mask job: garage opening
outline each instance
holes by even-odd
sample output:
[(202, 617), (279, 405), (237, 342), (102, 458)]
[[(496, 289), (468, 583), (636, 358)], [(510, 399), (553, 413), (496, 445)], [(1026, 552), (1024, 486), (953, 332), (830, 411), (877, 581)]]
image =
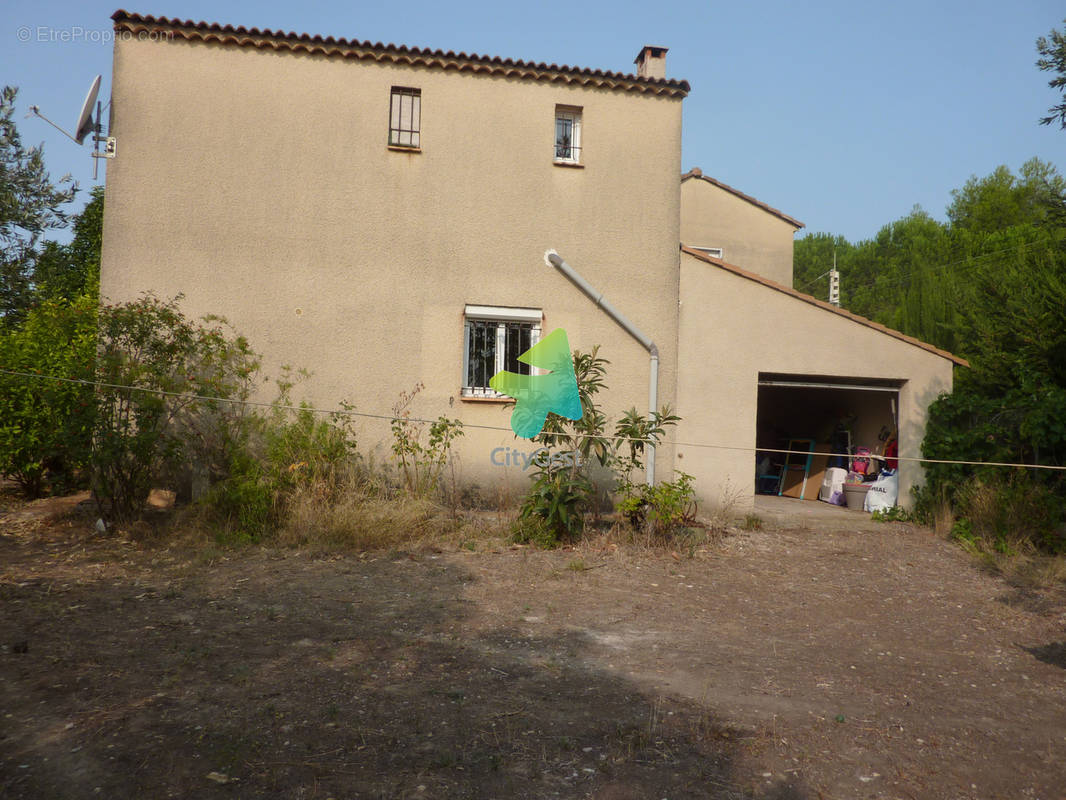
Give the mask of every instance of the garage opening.
[[(771, 373), (759, 373), (755, 469), (757, 493), (816, 500), (828, 468), (852, 469), (857, 465), (863, 472), (876, 473), (882, 466), (897, 467), (892, 457), (898, 434), (899, 390), (905, 381), (873, 378), (837, 377)], [(786, 456), (769, 450), (799, 450), (802, 454)]]

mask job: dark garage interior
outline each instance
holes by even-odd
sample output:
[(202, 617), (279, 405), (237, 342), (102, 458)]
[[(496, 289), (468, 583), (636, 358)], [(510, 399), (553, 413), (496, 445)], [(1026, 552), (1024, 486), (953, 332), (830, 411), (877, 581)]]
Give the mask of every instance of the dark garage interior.
[[(882, 457), (897, 438), (898, 396), (902, 382), (877, 379), (760, 373), (757, 404), (756, 489), (761, 493), (816, 499), (826, 467), (852, 468), (857, 453), (865, 447), (871, 456), (865, 460), (868, 472), (875, 472), (886, 463)], [(811, 455), (773, 453), (772, 450), (798, 450)]]

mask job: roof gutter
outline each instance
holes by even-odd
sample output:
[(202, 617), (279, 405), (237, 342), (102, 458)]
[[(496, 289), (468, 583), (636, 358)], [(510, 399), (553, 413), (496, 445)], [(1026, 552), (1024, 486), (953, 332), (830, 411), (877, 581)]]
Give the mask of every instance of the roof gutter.
[[(649, 400), (649, 416), (657, 410), (657, 389), (659, 356), (656, 344), (604, 298), (604, 294), (594, 288), (553, 250), (546, 250), (544, 257), (546, 264), (557, 269), (585, 294), (592, 302), (642, 345), (650, 353)], [(655, 444), (648, 440), (647, 444), (646, 481), (649, 486), (653, 486), (655, 482)]]

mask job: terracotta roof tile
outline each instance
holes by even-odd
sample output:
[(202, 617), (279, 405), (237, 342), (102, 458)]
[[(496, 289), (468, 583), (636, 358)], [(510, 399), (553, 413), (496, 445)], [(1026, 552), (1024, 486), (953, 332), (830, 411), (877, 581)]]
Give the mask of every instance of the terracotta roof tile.
[(969, 362), (951, 353), (856, 314), (775, 282), (760, 275), (748, 271), (695, 249), (682, 245), (681, 251), (698, 259), (768, 287), (877, 331), (937, 355), (962, 366), (969, 366)]
[(764, 203), (751, 196), (740, 191), (731, 186), (704, 174), (697, 166), (681, 176), (682, 181), (692, 178), (699, 178), (728, 192), (782, 219), (798, 229), (805, 227), (805, 224), (779, 210)]
[(115, 31), (168, 33), (168, 38), (179, 38), (189, 41), (215, 42), (223, 45), (290, 51), (363, 60), (388, 61), (418, 66), (497, 75), (537, 81), (556, 82), (684, 98), (690, 90), (689, 82), (682, 80), (646, 78), (628, 74), (562, 65), (529, 62), (513, 59), (382, 43), (271, 30), (136, 14), (119, 9), (112, 16)]

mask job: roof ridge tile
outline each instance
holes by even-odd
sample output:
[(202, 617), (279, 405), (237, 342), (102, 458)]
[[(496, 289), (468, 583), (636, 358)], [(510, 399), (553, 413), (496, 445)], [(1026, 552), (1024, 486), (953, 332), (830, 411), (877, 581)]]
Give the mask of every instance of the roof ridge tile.
[[(433, 59), (448, 58), (466, 62), (472, 66), (487, 66), (493, 71), (511, 67), (530, 71), (518, 73), (520, 77), (533, 80), (561, 78), (588, 86), (580, 77), (590, 78), (600, 87), (684, 98), (691, 89), (686, 80), (649, 78), (605, 70), (551, 65), (508, 58), (500, 62), (501, 57), (443, 50), (330, 37), (323, 41), (322, 34), (295, 33), (221, 24), (131, 13), (121, 8), (111, 16), (116, 30), (134, 30), (139, 26), (153, 26), (171, 30), (187, 41), (217, 41), (227, 45), (273, 48), (312, 52), (306, 45), (325, 41), (339, 49), (341, 55), (374, 58), (373, 52), (362, 55), (359, 51), (378, 51), (377, 60), (392, 54), (410, 54), (421, 60), (410, 63), (433, 67)], [(555, 74), (538, 76), (538, 72)]]
[(685, 173), (681, 177), (682, 182), (690, 178), (698, 178), (718, 187), (780, 218), (799, 229), (806, 227), (804, 223), (765, 203), (760, 200), (706, 174), (697, 166)]

